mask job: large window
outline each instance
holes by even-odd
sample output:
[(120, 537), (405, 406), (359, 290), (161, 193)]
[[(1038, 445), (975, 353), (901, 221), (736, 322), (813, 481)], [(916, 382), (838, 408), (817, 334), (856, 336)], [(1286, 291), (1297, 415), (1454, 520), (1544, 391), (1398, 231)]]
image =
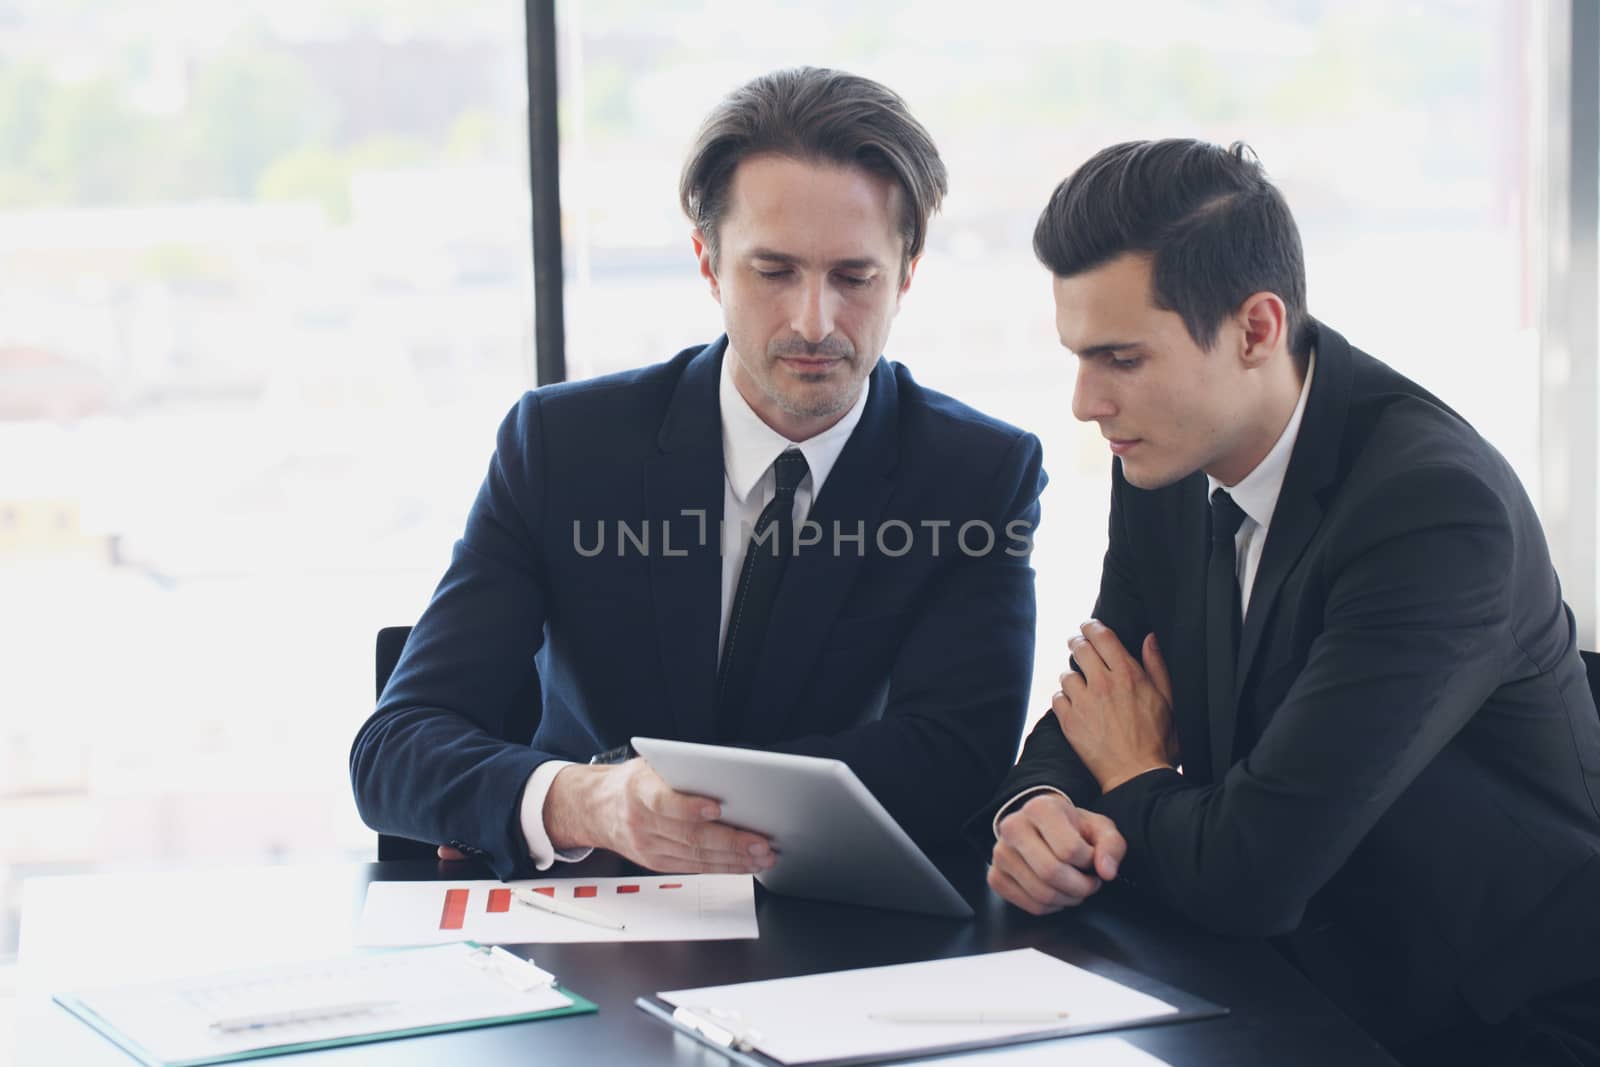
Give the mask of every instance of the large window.
[(533, 378), (523, 7), (515, 0), (331, 0), (316, 4), (35, 0), (0, 4), (0, 814), (0, 957), (14, 949), (16, 886), (23, 875), (91, 866), (327, 854), (372, 847), (350, 803), (345, 753), (372, 700), (372, 640), (379, 625), (414, 621), (438, 576), (488, 458), (495, 422)]

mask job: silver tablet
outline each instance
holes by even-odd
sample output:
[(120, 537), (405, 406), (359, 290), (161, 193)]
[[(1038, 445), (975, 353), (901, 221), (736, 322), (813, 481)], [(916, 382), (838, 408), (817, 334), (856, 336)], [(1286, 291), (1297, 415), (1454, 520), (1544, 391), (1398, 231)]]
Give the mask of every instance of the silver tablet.
[(774, 867), (755, 876), (770, 891), (781, 894), (951, 917), (969, 918), (974, 911), (849, 768), (840, 760), (640, 737), (634, 737), (632, 745), (674, 790), (716, 799), (722, 804), (722, 822), (768, 836), (779, 853)]

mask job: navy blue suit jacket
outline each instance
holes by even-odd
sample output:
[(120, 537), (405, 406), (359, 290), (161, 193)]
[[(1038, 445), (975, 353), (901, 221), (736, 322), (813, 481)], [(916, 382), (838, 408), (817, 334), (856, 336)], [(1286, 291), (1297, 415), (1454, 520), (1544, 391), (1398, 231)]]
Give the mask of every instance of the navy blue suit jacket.
[[(355, 797), (365, 822), (381, 832), (470, 846), (504, 879), (532, 870), (518, 819), (521, 794), (534, 768), (552, 758), (583, 761), (638, 734), (825, 756), (844, 760), (913, 837), (927, 843), (958, 834), (960, 821), (997, 786), (1018, 749), (1032, 667), (1036, 601), (1028, 551), (1044, 480), (1038, 439), (916, 384), (905, 367), (879, 359), (863, 415), (809, 512), (823, 536), (788, 565), (753, 684), (750, 711), (732, 736), (719, 736), (713, 721), (721, 590), (720, 537), (724, 481), (718, 389), (725, 339), (646, 369), (528, 392), (501, 425), (496, 452), (449, 566), (372, 714), (356, 736), (349, 760)], [(536, 674), (541, 706), (518, 704)]]
[(1114, 887), (1144, 893), (1216, 930), (1281, 937), (1280, 946), (1325, 991), (1384, 1040), (1403, 1041), (1461, 1021), (1467, 1010), (1495, 1022), (1533, 996), (1600, 975), (1600, 725), (1538, 518), (1511, 467), (1471, 427), (1434, 397), (1319, 323), (1315, 372), (1302, 424), (1268, 533), (1242, 631), (1233, 707), (1208, 715), (1205, 640), (1209, 501), (1203, 473), (1154, 491), (1137, 490), (1114, 469), (1109, 542), (1096, 612), (1137, 658), (1144, 634), (1155, 631), (1170, 671), (1183, 771), (1149, 771), (1104, 794), (1048, 714), (1031, 734), (1017, 766), (972, 826), (986, 853), (993, 843), (989, 820), (1002, 802), (1031, 786), (1052, 785), (1117, 822), (1129, 849)]

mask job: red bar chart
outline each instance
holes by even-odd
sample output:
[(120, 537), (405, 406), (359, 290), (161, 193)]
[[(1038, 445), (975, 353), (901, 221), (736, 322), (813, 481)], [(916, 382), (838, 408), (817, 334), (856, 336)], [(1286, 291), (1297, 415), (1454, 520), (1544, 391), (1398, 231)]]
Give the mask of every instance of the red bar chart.
[[(752, 879), (745, 875), (693, 875), (662, 882), (639, 877), (562, 879), (507, 883), (491, 880), (401, 882), (375, 882), (369, 885), (358, 944), (371, 947), (431, 944), (470, 940), (486, 944), (551, 943), (601, 941), (736, 939), (757, 936)], [(580, 911), (599, 916), (622, 929), (519, 903), (518, 890), (572, 903)]]
[(443, 908), (439, 924), (440, 930), (461, 930), (463, 926), (469, 897), (469, 890), (456, 888), (447, 890), (444, 895)]

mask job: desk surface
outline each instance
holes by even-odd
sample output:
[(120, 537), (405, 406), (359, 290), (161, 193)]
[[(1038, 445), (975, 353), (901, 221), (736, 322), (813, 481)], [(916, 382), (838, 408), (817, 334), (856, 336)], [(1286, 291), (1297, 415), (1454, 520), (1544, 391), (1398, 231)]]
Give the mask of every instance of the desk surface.
[[(1078, 910), (1039, 920), (1006, 906), (984, 887), (979, 863), (956, 863), (951, 876), (979, 913), (968, 923), (776, 897), (757, 889), (759, 941), (538, 946), (537, 962), (601, 1007), (598, 1014), (352, 1047), (264, 1061), (342, 1065), (589, 1063), (674, 1064), (719, 1067), (728, 1061), (658, 1024), (633, 1006), (635, 996), (665, 989), (861, 967), (1032, 946), (1088, 968), (1104, 958), (1231, 1008), (1226, 1018), (1121, 1031), (1117, 1035), (1177, 1067), (1291, 1063), (1307, 1067), (1376, 1067), (1395, 1063), (1263, 942), (1221, 939), (1131, 901), (1103, 897)], [(486, 877), (473, 865), (408, 862), (34, 878), (24, 885), (18, 995), (19, 1063), (124, 1065), (134, 1061), (48, 1000), (51, 993), (64, 989), (338, 954), (349, 949), (368, 880)], [(570, 872), (596, 876), (623, 872), (614, 857), (596, 857)]]

